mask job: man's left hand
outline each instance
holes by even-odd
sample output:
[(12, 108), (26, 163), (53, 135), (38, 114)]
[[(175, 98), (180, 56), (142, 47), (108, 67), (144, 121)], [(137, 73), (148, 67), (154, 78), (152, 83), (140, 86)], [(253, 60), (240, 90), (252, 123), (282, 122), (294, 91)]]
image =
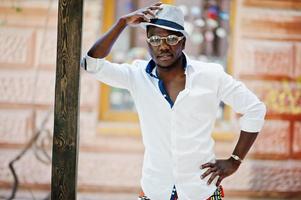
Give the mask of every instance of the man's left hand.
[(211, 184), (214, 179), (218, 176), (217, 183), (216, 181), (216, 186), (220, 185), (221, 181), (232, 174), (237, 170), (241, 163), (231, 158), (224, 160), (216, 160), (216, 162), (214, 163), (206, 163), (201, 166), (201, 169), (209, 168), (208, 169), (205, 173), (202, 174), (201, 178), (203, 179), (209, 175), (211, 175), (211, 176), (208, 181), (208, 185)]

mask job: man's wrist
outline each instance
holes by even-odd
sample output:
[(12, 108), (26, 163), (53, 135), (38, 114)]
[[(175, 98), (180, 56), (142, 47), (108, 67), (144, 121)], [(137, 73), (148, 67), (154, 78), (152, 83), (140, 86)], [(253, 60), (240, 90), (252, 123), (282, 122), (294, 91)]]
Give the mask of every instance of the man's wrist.
[(241, 164), (243, 161), (243, 159), (242, 159), (238, 156), (234, 154), (233, 154), (229, 157), (237, 163)]
[(128, 24), (127, 25), (127, 20), (125, 16), (123, 16), (119, 18), (118, 22), (122, 27), (126, 27)]

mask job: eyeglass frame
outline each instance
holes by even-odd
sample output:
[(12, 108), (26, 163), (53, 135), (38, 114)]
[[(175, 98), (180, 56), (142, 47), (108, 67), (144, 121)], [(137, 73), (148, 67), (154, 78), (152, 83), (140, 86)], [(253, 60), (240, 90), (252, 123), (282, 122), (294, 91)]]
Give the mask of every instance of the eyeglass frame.
[[(159, 46), (161, 45), (163, 40), (165, 40), (166, 44), (173, 46), (177, 45), (185, 36), (178, 36), (174, 34), (173, 34), (163, 37), (156, 35), (154, 35), (146, 39), (149, 44), (155, 47)], [(152, 45), (150, 42), (151, 37), (154, 37), (155, 36), (160, 38), (160, 44), (156, 45)], [(170, 36), (176, 36), (178, 39), (176, 43), (174, 44), (170, 44), (167, 42), (167, 38)]]

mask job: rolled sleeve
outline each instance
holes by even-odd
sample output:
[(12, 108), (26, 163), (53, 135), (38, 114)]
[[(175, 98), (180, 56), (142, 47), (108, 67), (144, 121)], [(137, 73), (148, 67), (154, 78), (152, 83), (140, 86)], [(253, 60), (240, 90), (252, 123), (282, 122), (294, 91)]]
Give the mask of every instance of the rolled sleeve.
[(219, 94), (218, 94), (221, 101), (233, 108), (236, 113), (242, 114), (242, 117), (240, 117), (239, 122), (241, 130), (248, 132), (260, 132), (263, 126), (266, 112), (266, 108), (263, 102), (260, 101), (255, 94), (248, 89), (242, 82), (236, 80), (231, 76), (226, 73), (222, 70), (220, 78)]
[(266, 113), (266, 107), (261, 101), (258, 105), (254, 106), (255, 110), (253, 111), (251, 110), (246, 113), (241, 117), (240, 116), (239, 122), (241, 129), (242, 130), (248, 132), (260, 132), (264, 124), (264, 117)]
[(100, 59), (91, 57), (87, 55), (85, 55), (82, 60), (81, 63), (82, 68), (86, 70), (89, 73), (95, 76), (96, 79), (104, 83), (114, 87), (131, 90), (131, 80), (132, 72), (134, 71), (135, 65), (133, 64), (121, 64), (113, 63), (105, 59)]
[(86, 70), (88, 72), (92, 73), (97, 71), (97, 66), (99, 65), (97, 65), (99, 60), (105, 60), (103, 59), (96, 59), (87, 55), (85, 55), (82, 60), (81, 64), (82, 68)]

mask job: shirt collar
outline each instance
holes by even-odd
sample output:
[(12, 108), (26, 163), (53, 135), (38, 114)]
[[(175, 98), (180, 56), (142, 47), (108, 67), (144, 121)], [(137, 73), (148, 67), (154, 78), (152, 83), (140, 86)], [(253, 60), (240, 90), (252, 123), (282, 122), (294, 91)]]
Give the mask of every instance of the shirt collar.
[(195, 67), (192, 63), (192, 60), (188, 57), (190, 56), (185, 55), (187, 54), (183, 52), (183, 53), (185, 57), (186, 66), (185, 70), (185, 74), (187, 74), (187, 70), (191, 70), (189, 71), (194, 72), (195, 70), (196, 65)]
[(156, 64), (153, 60), (152, 58), (148, 63), (146, 67), (146, 73), (150, 74), (151, 75), (153, 70), (156, 66)]

